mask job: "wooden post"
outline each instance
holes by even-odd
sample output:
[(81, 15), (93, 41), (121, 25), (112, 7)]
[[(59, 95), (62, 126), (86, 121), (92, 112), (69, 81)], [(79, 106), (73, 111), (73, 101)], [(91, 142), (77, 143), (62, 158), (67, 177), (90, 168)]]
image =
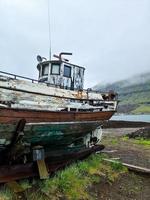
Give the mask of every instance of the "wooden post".
[(43, 146), (35, 146), (33, 149), (33, 160), (37, 162), (38, 170), (40, 178), (41, 179), (47, 179), (49, 176), (46, 165), (45, 160), (45, 154)]

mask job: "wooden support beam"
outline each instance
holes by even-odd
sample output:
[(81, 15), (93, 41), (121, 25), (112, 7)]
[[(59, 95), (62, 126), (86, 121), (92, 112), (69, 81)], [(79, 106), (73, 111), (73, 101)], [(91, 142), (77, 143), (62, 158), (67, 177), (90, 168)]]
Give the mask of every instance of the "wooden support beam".
[(49, 176), (49, 172), (48, 174), (47, 168), (45, 162), (45, 160), (37, 160), (37, 164), (39, 173), (40, 179), (47, 179)]
[[(138, 166), (129, 164), (127, 163), (122, 163), (122, 165), (126, 167), (130, 170), (137, 172), (143, 173), (150, 174), (150, 169)], [(102, 160), (113, 163), (118, 163), (118, 161), (110, 159), (105, 159), (105, 158)]]

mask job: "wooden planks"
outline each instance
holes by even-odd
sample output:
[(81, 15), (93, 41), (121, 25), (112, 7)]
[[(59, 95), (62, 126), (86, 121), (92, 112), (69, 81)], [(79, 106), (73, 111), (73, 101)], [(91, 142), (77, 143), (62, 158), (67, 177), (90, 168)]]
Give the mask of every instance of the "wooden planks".
[[(130, 170), (142, 173), (145, 173), (150, 174), (150, 169), (138, 166), (129, 164), (127, 163), (122, 163), (122, 165), (126, 167)], [(119, 163), (117, 161), (110, 159), (102, 159), (108, 162), (115, 163)]]
[(45, 162), (45, 160), (37, 160), (37, 164), (39, 173), (40, 179), (47, 179), (49, 176)]
[(71, 112), (65, 111), (56, 111), (58, 112), (52, 111), (41, 111), (26, 109), (22, 109), (4, 108), (0, 108), (0, 123), (13, 123), (20, 120), (24, 118), (27, 122), (52, 122), (77, 121), (98, 121), (107, 120), (116, 112), (114, 111), (109, 111), (91, 112), (77, 112), (69, 111)]

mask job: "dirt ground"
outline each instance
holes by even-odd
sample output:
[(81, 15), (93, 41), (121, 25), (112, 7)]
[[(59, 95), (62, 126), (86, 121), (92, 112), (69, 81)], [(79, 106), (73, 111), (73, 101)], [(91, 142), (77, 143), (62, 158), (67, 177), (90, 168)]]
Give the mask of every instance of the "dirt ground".
[(145, 176), (143, 175), (139, 175), (132, 172), (129, 173), (124, 175), (123, 175), (116, 181), (114, 183), (110, 184), (104, 181), (99, 184), (95, 184), (91, 189), (93, 195), (95, 199), (100, 200), (149, 200), (150, 198), (150, 177)]
[(140, 128), (115, 128), (113, 129), (104, 129), (103, 132), (103, 137), (102, 142), (105, 146), (105, 150), (117, 150), (114, 152), (108, 154), (112, 157), (119, 157), (122, 162), (126, 162), (130, 164), (137, 165), (143, 167), (145, 167), (150, 168), (150, 146), (147, 146), (136, 144), (134, 139), (126, 139), (124, 136), (139, 129)]
[[(94, 185), (91, 189), (91, 191), (95, 197), (95, 199), (102, 200), (150, 200), (150, 174), (140, 174), (133, 172), (129, 172), (119, 177), (116, 181), (111, 184), (107, 183), (108, 182), (104, 180), (99, 184)], [(124, 136), (129, 133), (133, 132), (139, 129), (140, 128), (108, 128), (103, 130), (103, 135), (102, 144), (106, 145), (105, 146), (105, 151), (110, 150), (116, 150), (115, 152), (111, 153), (106, 153), (108, 154), (110, 158), (119, 158), (119, 160), (126, 163), (149, 168), (150, 170), (150, 146), (143, 145), (139, 144), (135, 144), (134, 139), (128, 139)]]

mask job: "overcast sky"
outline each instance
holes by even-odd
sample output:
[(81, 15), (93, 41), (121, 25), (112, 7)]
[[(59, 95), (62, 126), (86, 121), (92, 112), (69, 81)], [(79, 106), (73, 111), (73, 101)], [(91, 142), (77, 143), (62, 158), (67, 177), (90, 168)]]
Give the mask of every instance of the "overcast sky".
[[(150, 71), (150, 0), (49, 0), (50, 4), (52, 47), (52, 52), (57, 54), (62, 51), (72, 52), (73, 56), (69, 59), (76, 64), (82, 65), (86, 67), (85, 80), (85, 87), (91, 87), (100, 82), (112, 82), (126, 78), (138, 73)], [(36, 56), (39, 54), (48, 58), (49, 48), (48, 15), (48, 0), (0, 0), (0, 70), (31, 77), (36, 79), (37, 77), (36, 63), (37, 65)]]

